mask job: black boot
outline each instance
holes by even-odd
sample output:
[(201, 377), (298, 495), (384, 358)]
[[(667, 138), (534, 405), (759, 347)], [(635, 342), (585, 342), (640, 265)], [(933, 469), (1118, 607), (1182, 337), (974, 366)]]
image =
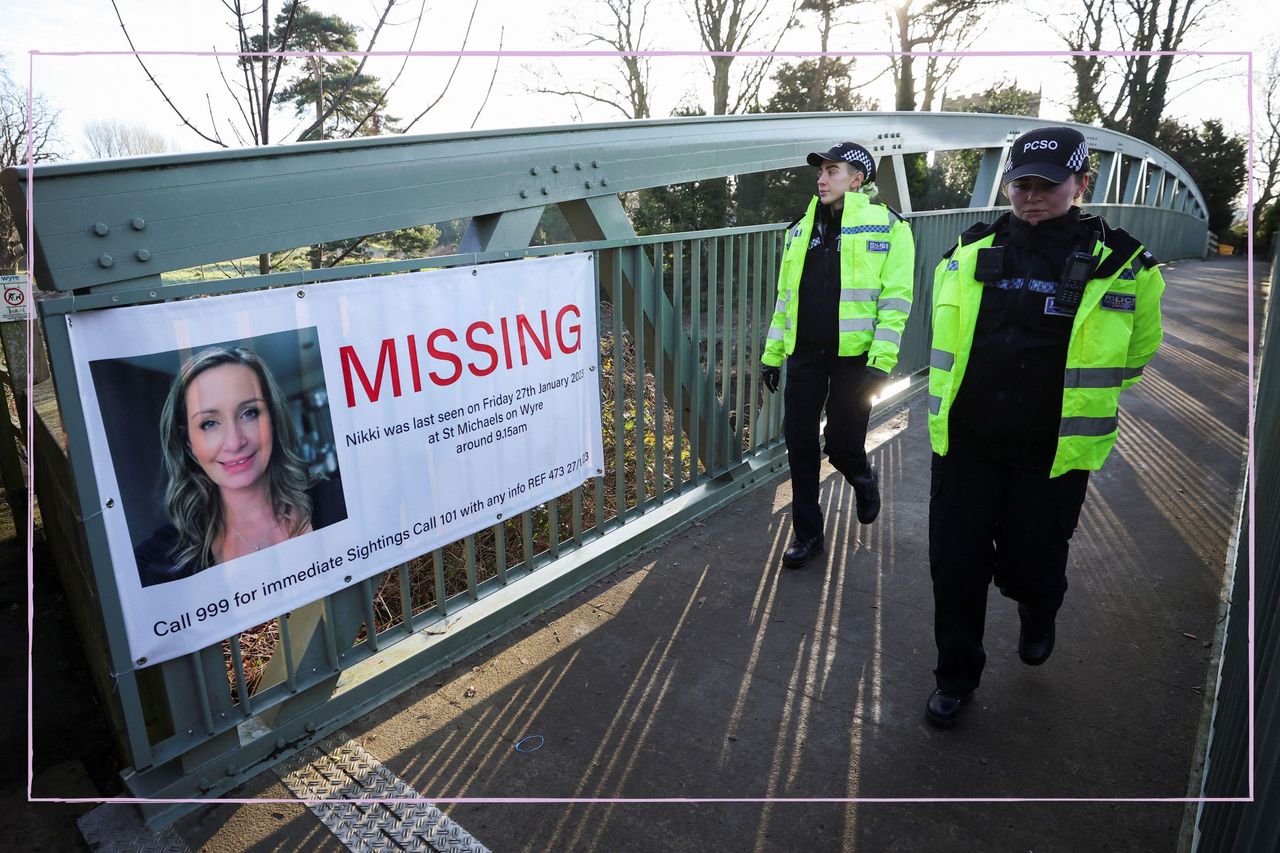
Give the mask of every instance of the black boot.
[(1038, 614), (1029, 606), (1019, 603), (1018, 608), (1020, 627), (1018, 650), (1020, 659), (1029, 666), (1039, 666), (1049, 658), (1054, 648), (1055, 638), (1055, 614)]
[(824, 547), (824, 537), (820, 534), (806, 539), (795, 539), (783, 554), (782, 561), (785, 568), (801, 568), (812, 556), (823, 553)]
[(959, 720), (963, 706), (972, 696), (972, 692), (959, 696), (950, 695), (939, 689), (932, 693), (926, 705), (926, 717), (929, 723), (937, 727), (945, 729), (953, 728)]
[(878, 473), (875, 468), (868, 464), (866, 474), (849, 480), (855, 490), (857, 518), (861, 524), (868, 525), (875, 521), (879, 514), (881, 506), (881, 501), (878, 486)]

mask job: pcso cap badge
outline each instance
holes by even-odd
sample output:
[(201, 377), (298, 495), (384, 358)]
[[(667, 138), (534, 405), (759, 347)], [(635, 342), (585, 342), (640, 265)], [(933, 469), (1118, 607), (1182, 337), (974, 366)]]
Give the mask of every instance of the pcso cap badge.
[(875, 163), (874, 159), (868, 150), (862, 146), (852, 142), (841, 142), (826, 152), (813, 152), (808, 154), (807, 159), (808, 164), (819, 168), (824, 161), (843, 161), (848, 163), (856, 170), (863, 172), (868, 183), (873, 182), (875, 178)]
[(1027, 132), (1013, 142), (1002, 180), (1006, 184), (1014, 180), (1029, 176), (1037, 176), (1055, 183), (1061, 183), (1072, 175), (1088, 169), (1089, 146), (1080, 132), (1068, 127), (1044, 127)]

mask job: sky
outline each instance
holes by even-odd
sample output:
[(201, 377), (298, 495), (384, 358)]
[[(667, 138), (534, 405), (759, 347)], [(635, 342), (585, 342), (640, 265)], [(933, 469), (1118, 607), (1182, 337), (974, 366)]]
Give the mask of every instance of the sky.
[[(5, 58), (11, 76), (24, 85), (33, 78), (36, 91), (60, 112), (63, 139), (72, 158), (86, 157), (82, 128), (87, 121), (106, 118), (141, 124), (169, 139), (177, 151), (212, 147), (182, 125), (131, 55), (45, 55), (51, 52), (131, 51), (109, 0), (45, 0), (8, 19)], [(579, 57), (471, 55), (458, 62), (452, 57), (371, 57), (367, 70), (388, 82), (404, 69), (391, 97), (391, 112), (406, 123), (439, 96), (439, 102), (413, 128), (413, 133), (436, 133), (622, 119), (622, 115), (606, 107), (535, 92), (538, 87), (576, 86), (609, 75), (617, 60)], [(1235, 52), (1237, 56), (1179, 56), (1174, 70), (1173, 99), (1165, 113), (1190, 122), (1219, 117), (1234, 133), (1248, 130), (1247, 51), (1258, 51), (1254, 63), (1261, 67), (1264, 48), (1280, 41), (1280, 16), (1262, 11), (1271, 0), (1221, 0), (1193, 43), (1197, 50)], [(593, 4), (497, 0), (478, 0), (466, 50), (536, 53), (584, 47), (584, 39), (564, 39), (565, 27), (589, 28)], [(236, 40), (221, 0), (116, 0), (138, 52), (233, 50)], [(975, 93), (1000, 80), (1043, 92), (1042, 117), (1065, 120), (1072, 79), (1063, 56), (983, 56), (966, 55), (947, 90), (952, 94)], [(235, 114), (215, 59), (208, 56), (148, 56), (144, 60), (189, 121), (208, 132), (215, 114), (220, 137), (230, 145), (241, 144), (226, 116)], [(710, 101), (707, 61), (700, 57), (655, 57), (652, 62), (653, 115), (665, 115), (681, 103)], [(1021, 4), (1011, 4), (994, 17), (974, 51), (1062, 51), (1061, 40)], [(473, 6), (467, 2), (428, 0), (415, 51), (455, 51), (462, 48)], [(887, 27), (876, 22), (891, 0), (868, 5), (833, 36), (832, 49), (873, 52), (890, 50)], [(667, 50), (699, 50), (695, 31), (673, 0), (653, 0), (651, 46)], [(891, 107), (892, 87), (884, 56), (858, 56), (853, 75), (862, 92)], [(400, 0), (377, 47), (383, 51), (407, 51), (421, 0)], [(362, 42), (376, 23), (382, 0), (312, 0), (313, 7), (363, 25)], [(810, 51), (819, 45), (812, 27), (790, 30), (778, 46), (780, 51)], [(294, 138), (304, 124), (289, 108), (274, 120), (273, 141)], [(234, 77), (234, 58), (222, 58), (221, 73)], [(30, 62), (28, 50), (44, 51)]]

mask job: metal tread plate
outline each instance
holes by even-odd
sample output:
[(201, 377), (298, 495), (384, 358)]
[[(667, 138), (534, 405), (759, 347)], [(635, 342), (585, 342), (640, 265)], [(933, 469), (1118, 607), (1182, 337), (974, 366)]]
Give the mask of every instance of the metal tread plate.
[[(420, 798), (418, 792), (392, 773), (358, 743), (339, 732), (277, 765), (274, 771), (294, 795), (304, 802), (335, 836), (353, 851), (376, 853), (384, 851), (408, 851), (412, 853), (489, 853), (488, 849), (429, 802), (388, 802), (384, 801)], [(350, 802), (354, 800), (365, 800), (381, 802)]]
[(150, 831), (144, 824), (136, 806), (125, 803), (108, 803), (101, 805), (79, 818), (77, 824), (85, 842), (91, 850), (115, 853), (190, 853), (190, 849), (181, 836), (172, 828), (159, 832)]

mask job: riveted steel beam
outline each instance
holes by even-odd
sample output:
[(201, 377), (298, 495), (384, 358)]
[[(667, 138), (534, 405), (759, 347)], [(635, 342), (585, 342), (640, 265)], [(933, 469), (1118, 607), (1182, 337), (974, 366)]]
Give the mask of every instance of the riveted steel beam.
[[(878, 183), (897, 195), (898, 208), (910, 209), (896, 165), (907, 154), (1001, 146), (1042, 122), (1036, 118), (953, 113), (823, 113), (698, 117), (423, 136), (397, 136), (36, 166), (34, 264), (40, 287), (55, 290), (92, 288), (213, 262), (459, 218), (492, 216), (544, 204), (571, 202), (652, 187), (801, 165), (805, 152), (841, 139), (861, 140), (893, 165)], [(1094, 151), (1120, 151), (1143, 162), (1150, 160), (1193, 187), (1188, 175), (1160, 150), (1120, 133), (1079, 125)], [(0, 177), (6, 197), (20, 217), (26, 216), (26, 170), (10, 167)], [(1203, 198), (1194, 190), (1194, 214), (1205, 219)]]

